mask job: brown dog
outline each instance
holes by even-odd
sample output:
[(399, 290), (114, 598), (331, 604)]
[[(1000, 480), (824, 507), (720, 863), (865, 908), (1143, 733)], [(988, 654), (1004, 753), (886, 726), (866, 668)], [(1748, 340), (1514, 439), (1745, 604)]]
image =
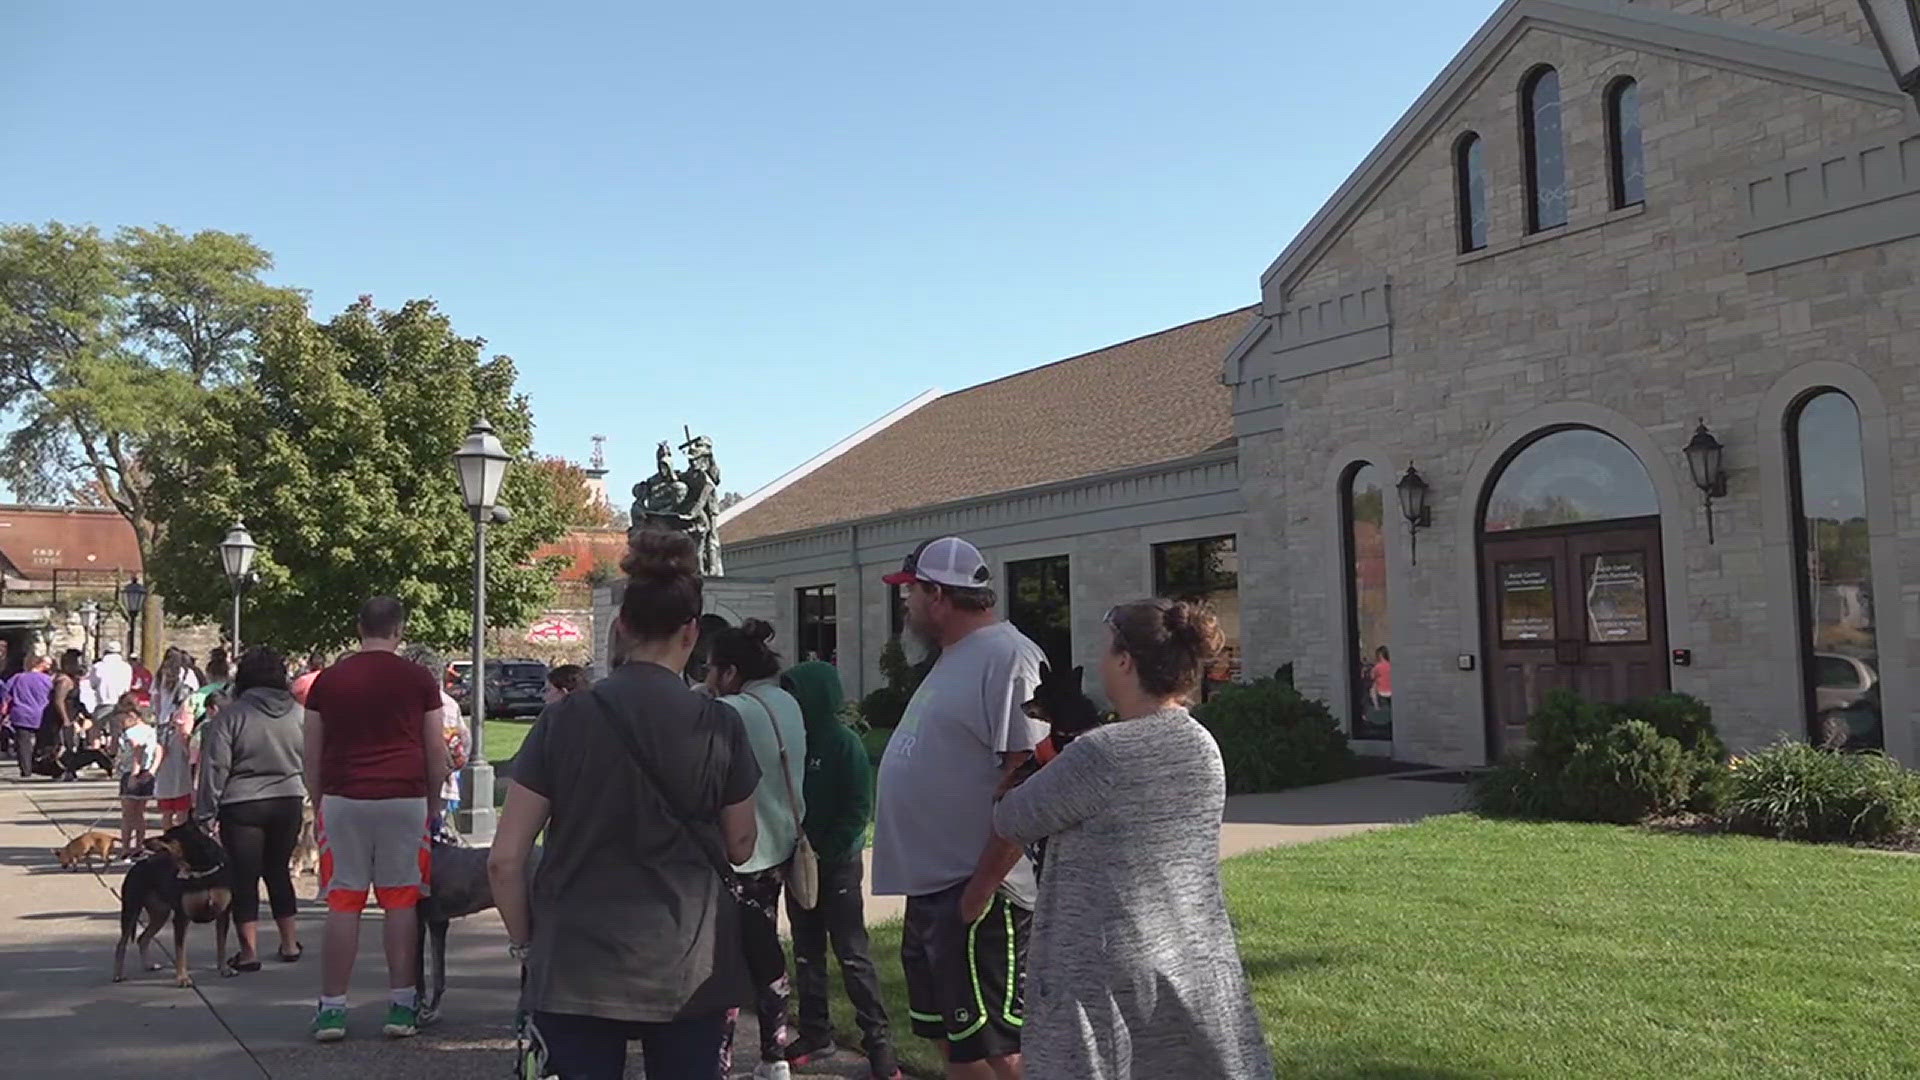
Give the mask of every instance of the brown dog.
[(98, 831), (89, 831), (73, 838), (63, 847), (54, 852), (63, 868), (71, 870), (78, 868), (83, 859), (90, 870), (93, 866), (96, 856), (105, 864), (111, 864), (118, 839), (110, 834)]
[(320, 861), (311, 802), (303, 807), (303, 822), (291, 860), (291, 873), (297, 877), (309, 873), (318, 874)]

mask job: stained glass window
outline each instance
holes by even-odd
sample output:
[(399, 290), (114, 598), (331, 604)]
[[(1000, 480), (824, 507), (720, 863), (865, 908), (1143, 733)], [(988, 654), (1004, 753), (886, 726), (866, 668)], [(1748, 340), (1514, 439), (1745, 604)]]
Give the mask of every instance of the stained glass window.
[(1544, 67), (1535, 72), (1526, 84), (1523, 96), (1525, 145), (1529, 202), (1530, 232), (1566, 225), (1568, 218), (1568, 206), (1561, 110), (1560, 82), (1554, 68)]

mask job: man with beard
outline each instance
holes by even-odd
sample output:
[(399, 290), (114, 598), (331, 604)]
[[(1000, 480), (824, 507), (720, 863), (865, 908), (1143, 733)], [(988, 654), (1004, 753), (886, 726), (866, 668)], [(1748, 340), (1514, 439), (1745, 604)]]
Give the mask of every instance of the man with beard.
[(1028, 930), (1037, 890), (1033, 869), (1019, 846), (993, 835), (993, 798), (1004, 780), (1026, 760), (1046, 729), (1025, 716), (1023, 708), (1040, 681), (1041, 649), (996, 614), (990, 569), (976, 547), (961, 538), (945, 537), (922, 544), (885, 583), (906, 589), (907, 632), (940, 650), (939, 658), (913, 696), (888, 745), (880, 770), (873, 862), (874, 893), (908, 897), (901, 952), (914, 1034), (945, 1043), (949, 1080), (1015, 1080), (1019, 1077), (1023, 971)]

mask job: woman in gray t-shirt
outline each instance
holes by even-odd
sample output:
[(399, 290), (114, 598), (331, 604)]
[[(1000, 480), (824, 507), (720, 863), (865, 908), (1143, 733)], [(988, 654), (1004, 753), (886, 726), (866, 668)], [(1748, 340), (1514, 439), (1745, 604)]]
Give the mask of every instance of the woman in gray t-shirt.
[(1202, 606), (1154, 599), (1116, 607), (1106, 617), (1112, 637), (1101, 666), (1105, 692), (1121, 719), (1086, 732), (997, 805), (993, 823), (1000, 836), (1025, 844), (1048, 839), (1028, 963), (1022, 1047), (1028, 1076), (1105, 1080), (1217, 1077), (1257, 1080), (1274, 1076), (1225, 906), (1218, 868), (1219, 833), (1225, 798), (1224, 771), (1216, 743), (1183, 707), (1222, 640), (1215, 618)]

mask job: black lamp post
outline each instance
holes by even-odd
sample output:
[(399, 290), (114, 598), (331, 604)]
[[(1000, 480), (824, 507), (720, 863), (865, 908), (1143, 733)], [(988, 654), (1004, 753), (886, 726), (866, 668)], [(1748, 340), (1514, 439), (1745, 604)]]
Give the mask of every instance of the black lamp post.
[(1723, 459), (1724, 447), (1700, 420), (1690, 441), (1684, 449), (1693, 482), (1703, 494), (1710, 545), (1715, 541), (1712, 507), (1713, 500), (1727, 495), (1727, 486)]
[(148, 595), (148, 588), (140, 582), (138, 575), (134, 575), (121, 589), (122, 604), (128, 618), (127, 649), (130, 657), (138, 654), (137, 626)]
[(1431, 526), (1431, 508), (1428, 503), (1429, 485), (1411, 464), (1396, 485), (1403, 514), (1409, 525), (1411, 561), (1417, 565), (1417, 531)]
[(464, 794), (466, 822), (463, 832), (475, 845), (490, 845), (495, 829), (493, 768), (485, 759), (484, 736), (486, 689), (485, 651), (486, 529), (491, 521), (505, 519), (504, 509), (496, 505), (510, 458), (490, 424), (484, 419), (477, 420), (454, 456), (464, 503), (474, 519), (474, 591), (472, 625), (472, 664), (469, 677), (469, 709), (472, 720), (472, 745)]
[(1861, 5), (1890, 70), (1901, 89), (1915, 99), (1916, 107), (1920, 107), (1920, 0), (1861, 0)]
[(231, 652), (236, 662), (241, 651), (240, 622), (242, 593), (248, 581), (257, 550), (257, 546), (242, 522), (236, 521), (218, 547), (224, 570), (232, 588)]

